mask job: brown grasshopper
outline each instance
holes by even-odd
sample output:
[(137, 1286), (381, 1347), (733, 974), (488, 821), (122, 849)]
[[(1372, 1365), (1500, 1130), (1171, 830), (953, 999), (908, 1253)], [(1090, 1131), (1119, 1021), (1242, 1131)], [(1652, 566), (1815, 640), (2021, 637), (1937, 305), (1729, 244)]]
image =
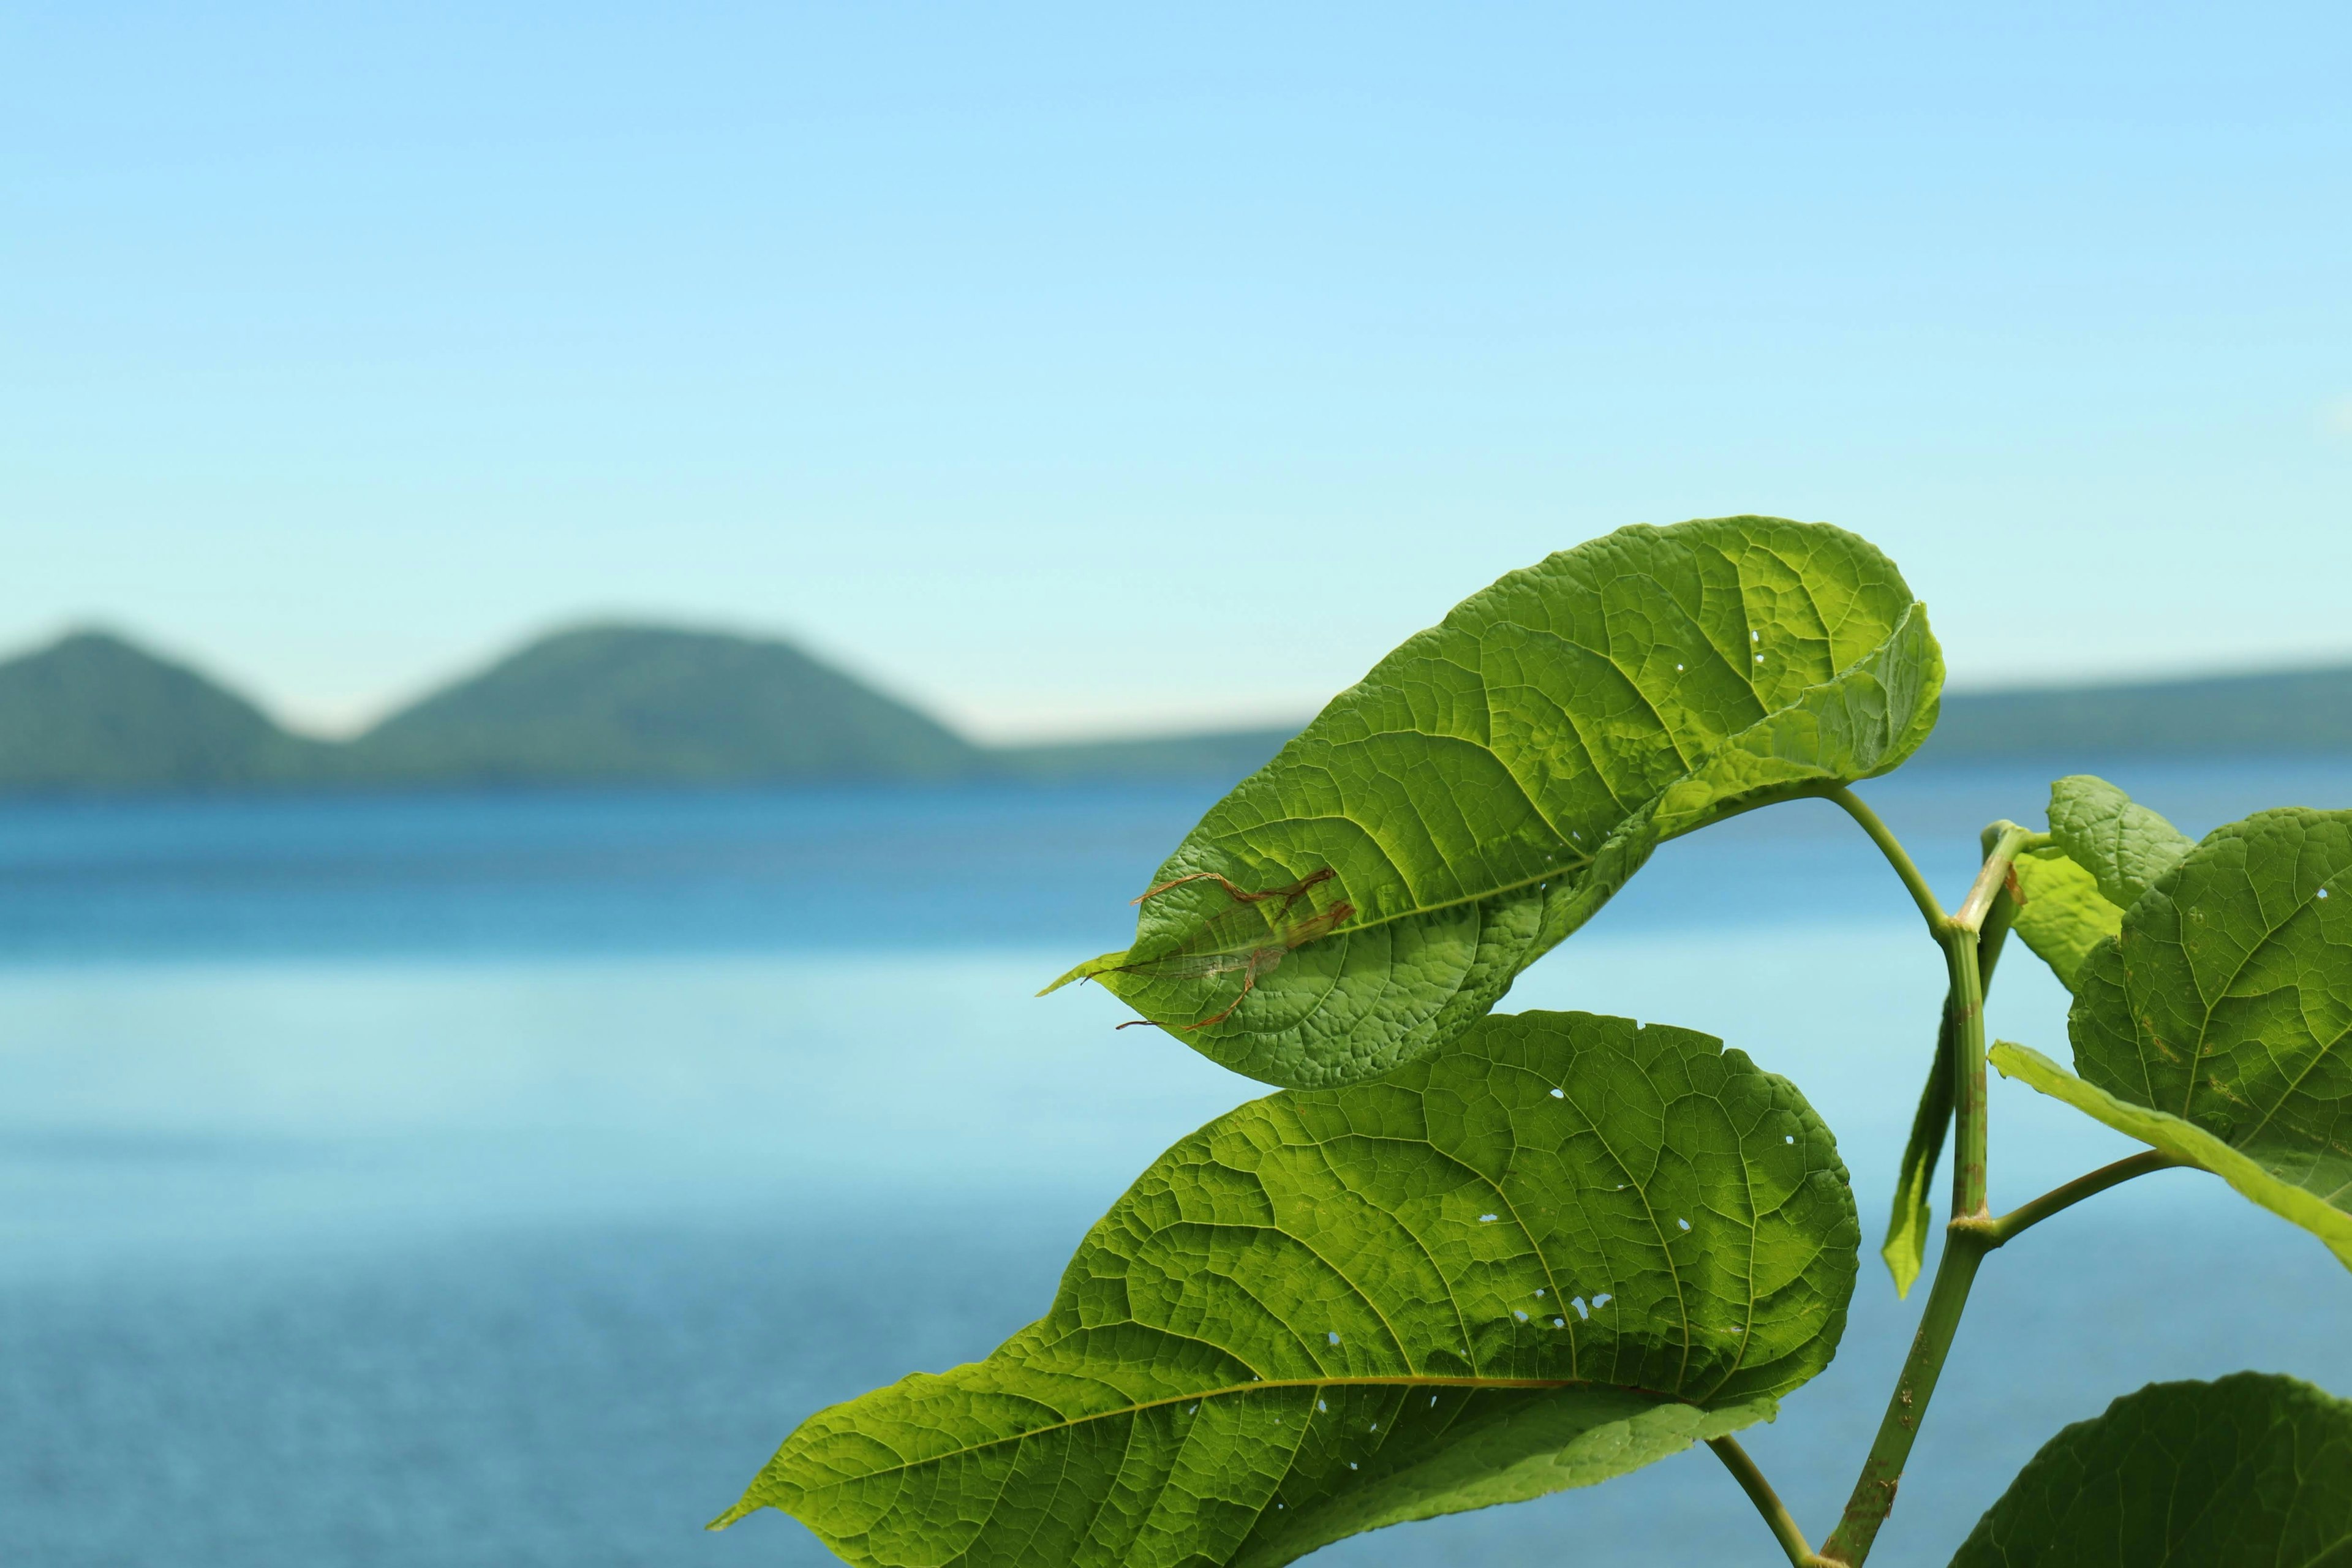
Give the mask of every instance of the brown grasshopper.
[[(1172, 952), (1119, 968), (1157, 977), (1198, 978), (1239, 972), (1244, 976), (1241, 990), (1222, 1011), (1181, 1029), (1191, 1033), (1223, 1021), (1237, 1008), (1261, 977), (1273, 972), (1291, 952), (1334, 931), (1355, 914), (1354, 906), (1342, 900), (1292, 924), (1285, 924), (1296, 906), (1314, 888), (1335, 877), (1328, 867), (1287, 886), (1261, 891), (1245, 890), (1216, 872), (1195, 873), (1155, 886), (1132, 901), (1138, 904), (1184, 883), (1202, 879), (1216, 881), (1234, 901), (1232, 907), (1207, 920), (1197, 933)], [(1277, 899), (1281, 907), (1270, 914), (1258, 907)], [(1122, 1028), (1152, 1021), (1136, 1018), (1117, 1026)]]

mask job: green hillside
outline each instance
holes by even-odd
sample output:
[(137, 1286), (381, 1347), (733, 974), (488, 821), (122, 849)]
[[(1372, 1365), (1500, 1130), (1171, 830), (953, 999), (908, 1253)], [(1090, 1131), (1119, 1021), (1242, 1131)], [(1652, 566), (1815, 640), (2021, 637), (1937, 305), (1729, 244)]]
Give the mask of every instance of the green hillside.
[(779, 641), (641, 626), (593, 626), (554, 634), (396, 714), (350, 744), (346, 754), (352, 775), (373, 782), (455, 784), (733, 783), (868, 779), (936, 779), (965, 775), (982, 768), (982, 752), (937, 721)]
[(328, 765), (332, 748), (287, 733), (254, 705), (195, 672), (104, 633), (85, 630), (0, 666), (0, 790), (14, 792), (84, 792), (229, 789), (317, 778)]
[(1300, 725), (1109, 741), (1066, 742), (995, 748), (989, 754), (992, 769), (1009, 776), (1032, 779), (1126, 778), (1243, 778), (1271, 759), (1304, 723)]
[[(1293, 731), (1263, 728), (1144, 739), (992, 748), (975, 746), (937, 721), (781, 641), (656, 627), (603, 625), (559, 632), (420, 700), (352, 742), (329, 743), (288, 733), (257, 706), (194, 671), (106, 634), (86, 631), (0, 665), (0, 792), (23, 794), (257, 788), (762, 784), (875, 781), (1162, 779), (1237, 780), (1269, 759)], [(1950, 695), (1921, 760), (1931, 764), (2016, 757), (2080, 767), (2110, 756), (2214, 757), (2352, 752), (2352, 667), (2144, 684)]]

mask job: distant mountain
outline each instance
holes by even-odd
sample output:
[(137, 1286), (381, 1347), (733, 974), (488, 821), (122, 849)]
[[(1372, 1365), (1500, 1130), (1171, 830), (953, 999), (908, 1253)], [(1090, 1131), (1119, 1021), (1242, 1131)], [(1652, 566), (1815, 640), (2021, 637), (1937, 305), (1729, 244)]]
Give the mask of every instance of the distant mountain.
[(551, 635), (395, 714), (349, 745), (346, 755), (352, 773), (373, 782), (457, 784), (632, 783), (710, 784), (825, 780), (950, 778), (982, 771), (983, 752), (928, 716), (779, 641), (642, 626), (593, 625)]
[(257, 707), (197, 673), (106, 633), (84, 630), (29, 655), (0, 664), (0, 791), (58, 792), (236, 788), (317, 777), (333, 748), (287, 733)]
[(1920, 754), (1923, 761), (2037, 756), (2158, 755), (2199, 757), (2352, 752), (2352, 666), (2175, 680), (1946, 694), (1937, 728)]
[(1010, 776), (1034, 779), (1209, 777), (1239, 780), (1268, 762), (1304, 724), (1283, 727), (1211, 731), (1147, 738), (1024, 745), (993, 749), (989, 754), (992, 770)]
[[(194, 671), (102, 632), (84, 632), (0, 665), (0, 793), (525, 785), (719, 784), (872, 781), (1167, 779), (1237, 780), (1271, 758), (1295, 730), (1265, 728), (1133, 740), (984, 748), (925, 714), (782, 641), (658, 627), (604, 625), (561, 631), (424, 699), (352, 742), (325, 742), (288, 733), (255, 705)], [(2106, 755), (2231, 756), (2352, 752), (2352, 667), (2191, 680), (1950, 695), (1921, 760), (1931, 763), (2032, 757), (2089, 766)]]

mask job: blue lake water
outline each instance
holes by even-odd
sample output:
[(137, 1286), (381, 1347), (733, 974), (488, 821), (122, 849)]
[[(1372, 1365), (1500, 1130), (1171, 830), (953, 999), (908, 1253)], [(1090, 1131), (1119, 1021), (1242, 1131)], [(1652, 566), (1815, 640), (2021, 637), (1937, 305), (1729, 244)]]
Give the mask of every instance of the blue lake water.
[[(798, 1524), (771, 1512), (716, 1537), (700, 1533), (803, 1415), (906, 1373), (974, 1358), (1043, 1310), (1081, 1232), (1166, 1143), (1263, 1089), (1214, 1068), (1089, 988), (1030, 995), (1073, 960), (1124, 942), (1131, 898), (1213, 790), (1129, 788), (17, 805), (0, 807), (0, 1562), (53, 1568), (818, 1563), (831, 1559)], [(1668, 847), (1591, 927), (1523, 978), (1506, 1007), (1583, 1007), (1706, 1028), (1797, 1081), (1838, 1131), (1865, 1219), (1865, 1266), (1843, 1354), (1749, 1445), (1817, 1536), (1843, 1500), (1913, 1322), (1874, 1260), (1890, 1180), (1931, 1040), (1942, 974), (1900, 888), (1842, 816), (1811, 803), (1759, 813)], [(2352, 1282), (2315, 1243), (2194, 1174), (2166, 1173), (2053, 1222), (1990, 1262), (1876, 1563), (1939, 1564), (2017, 1467), (2055, 1429), (2148, 1380), (2258, 1366), (2352, 1390)], [(1364, 1536), (1317, 1558), (1338, 1565), (1774, 1563), (1778, 1550), (1703, 1450), (1592, 1490)], [(2046, 773), (2002, 767), (1885, 780), (1868, 791), (1951, 897), (1966, 883), (1985, 819), (2038, 819)], [(2352, 763), (2109, 769), (2192, 831), (2269, 804), (2352, 805)], [(2128, 1146), (2018, 1086), (1994, 1084), (1996, 1201), (2016, 1202)], [(1991, 1003), (1995, 1031), (2063, 1055), (2063, 995), (2027, 952), (2013, 949)]]

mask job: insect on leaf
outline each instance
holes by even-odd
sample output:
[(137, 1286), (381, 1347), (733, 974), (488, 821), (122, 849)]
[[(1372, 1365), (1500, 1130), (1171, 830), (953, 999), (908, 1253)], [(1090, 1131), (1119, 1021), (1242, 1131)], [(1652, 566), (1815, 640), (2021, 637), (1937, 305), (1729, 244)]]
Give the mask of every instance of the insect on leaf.
[[(1160, 868), (1129, 948), (1077, 966), (1055, 984), (1088, 977), (1223, 1065), (1267, 1081), (1304, 1088), (1377, 1077), (1450, 1040), (1497, 1003), (1519, 971), (1588, 921), (1664, 841), (1743, 810), (1885, 773), (1908, 757), (1934, 725), (1943, 665), (1924, 615), (1891, 563), (1859, 537), (1822, 525), (1745, 516), (1623, 530), (1508, 574), (1395, 650), (1207, 815)], [(1219, 921), (1319, 877), (1294, 917), (1318, 922), (1269, 940), (1263, 912), (1244, 948)]]
[(2242, 1372), (2216, 1381), (2158, 1384), (2115, 1401), (2101, 1416), (2063, 1428), (2036, 1454), (1959, 1548), (1951, 1568), (2147, 1568), (2162, 1564), (2339, 1564), (2352, 1560), (2352, 1405), (2294, 1378)]
[(1370, 1085), (1275, 1094), (1222, 1117), (1166, 1152), (1087, 1235), (1048, 1313), (982, 1362), (909, 1378), (814, 1415), (790, 1436), (721, 1525), (766, 1506), (789, 1511), (854, 1564), (1277, 1565), (1366, 1530), (1595, 1483), (1762, 1419), (1834, 1354), (1854, 1279), (1858, 1230), (1845, 1173), (1828, 1131), (1793, 1088), (1702, 1034), (1588, 1014), (1489, 1017), (1451, 1049)]

